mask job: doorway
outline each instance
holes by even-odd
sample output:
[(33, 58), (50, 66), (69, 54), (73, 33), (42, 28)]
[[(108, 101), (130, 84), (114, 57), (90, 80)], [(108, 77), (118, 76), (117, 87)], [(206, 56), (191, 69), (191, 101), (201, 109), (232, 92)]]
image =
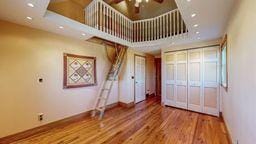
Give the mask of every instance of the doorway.
[(155, 58), (155, 62), (156, 72), (156, 96), (162, 97), (161, 96), (161, 58)]

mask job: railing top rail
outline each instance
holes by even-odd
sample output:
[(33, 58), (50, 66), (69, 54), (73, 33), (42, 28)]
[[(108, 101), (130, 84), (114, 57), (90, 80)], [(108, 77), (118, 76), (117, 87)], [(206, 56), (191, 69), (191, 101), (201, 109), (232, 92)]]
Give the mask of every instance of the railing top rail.
[(137, 22), (149, 21), (154, 20), (160, 17), (162, 17), (171, 13), (173, 13), (180, 10), (176, 9), (173, 9), (175, 10), (170, 11), (155, 17), (141, 20), (136, 20), (132, 22), (134, 22), (139, 23)]
[(124, 18), (128, 21), (133, 22), (132, 20), (131, 20), (126, 16), (112, 7), (104, 1), (102, 0), (93, 0), (88, 6), (91, 4), (93, 4), (97, 2), (101, 3), (108, 8), (115, 12), (119, 15)]

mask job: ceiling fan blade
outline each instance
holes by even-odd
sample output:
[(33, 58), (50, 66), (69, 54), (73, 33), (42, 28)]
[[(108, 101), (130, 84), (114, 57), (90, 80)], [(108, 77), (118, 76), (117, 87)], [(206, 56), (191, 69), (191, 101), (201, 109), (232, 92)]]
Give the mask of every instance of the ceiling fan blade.
[(125, 0), (108, 0), (110, 1), (106, 3), (113, 4), (117, 4)]
[(161, 3), (165, 0), (153, 0), (159, 3)]

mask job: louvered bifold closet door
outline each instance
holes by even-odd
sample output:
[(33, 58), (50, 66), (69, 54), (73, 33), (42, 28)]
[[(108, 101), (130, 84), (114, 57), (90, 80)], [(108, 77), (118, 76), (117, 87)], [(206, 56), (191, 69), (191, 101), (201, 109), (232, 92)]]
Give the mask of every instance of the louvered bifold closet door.
[(180, 108), (187, 109), (187, 72), (187, 51), (180, 51), (176, 53), (176, 90), (175, 88), (176, 107)]
[(165, 73), (165, 79), (166, 77), (165, 84), (165, 104), (171, 106), (176, 106), (175, 91), (175, 86), (176, 88), (175, 81), (175, 74), (176, 76), (175, 67), (176, 63), (175, 58), (175, 53), (167, 53), (165, 56), (166, 65), (164, 66), (166, 67), (165, 70), (166, 70)]
[(196, 49), (192, 50), (189, 50), (188, 53), (188, 109), (194, 111), (198, 112), (202, 112), (203, 110), (203, 95), (202, 78), (203, 80), (202, 74), (203, 70), (202, 67), (203, 65), (202, 60), (203, 58), (202, 49)]
[(215, 47), (211, 47), (203, 49), (203, 70), (204, 68), (203, 77), (203, 87), (204, 85), (203, 92), (204, 97), (203, 106), (203, 113), (214, 115), (218, 116), (219, 114), (219, 47), (217, 46)]

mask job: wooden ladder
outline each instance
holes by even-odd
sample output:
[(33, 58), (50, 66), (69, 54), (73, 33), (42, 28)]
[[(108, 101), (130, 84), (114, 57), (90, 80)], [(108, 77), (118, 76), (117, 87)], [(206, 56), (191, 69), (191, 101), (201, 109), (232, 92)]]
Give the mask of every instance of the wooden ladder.
[[(105, 82), (104, 80), (103, 85), (100, 92), (98, 96), (93, 110), (91, 115), (94, 117), (99, 113), (99, 120), (101, 120), (103, 118), (107, 103), (111, 90), (113, 86), (113, 84), (116, 79), (117, 78), (122, 65), (124, 57), (126, 53), (127, 48), (125, 47), (121, 47), (119, 48), (121, 49), (117, 50), (117, 54), (113, 64), (112, 65), (110, 70), (107, 76)], [(117, 46), (116, 48), (118, 48)]]

